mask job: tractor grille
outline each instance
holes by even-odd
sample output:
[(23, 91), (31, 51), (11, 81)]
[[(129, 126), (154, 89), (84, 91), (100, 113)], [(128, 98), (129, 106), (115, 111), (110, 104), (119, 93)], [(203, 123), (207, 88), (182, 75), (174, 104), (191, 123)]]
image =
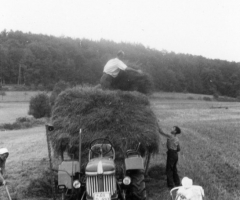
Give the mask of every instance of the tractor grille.
[(93, 193), (98, 192), (109, 192), (111, 196), (115, 193), (116, 193), (116, 180), (114, 175), (113, 174), (111, 175), (105, 175), (91, 176), (87, 176), (86, 183), (87, 194), (92, 197), (93, 197)]

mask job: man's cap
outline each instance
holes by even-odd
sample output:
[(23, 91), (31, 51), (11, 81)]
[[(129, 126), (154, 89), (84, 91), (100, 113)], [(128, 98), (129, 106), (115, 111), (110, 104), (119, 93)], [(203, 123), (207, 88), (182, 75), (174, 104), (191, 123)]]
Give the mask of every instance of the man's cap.
[(192, 179), (188, 178), (189, 177), (184, 177), (181, 182), (182, 182), (182, 186), (185, 188), (190, 188), (193, 184), (193, 183)]
[(118, 50), (117, 56), (124, 56), (125, 53), (121, 50), (119, 52)]
[(9, 153), (7, 148), (0, 148), (0, 155), (5, 153)]
[(180, 134), (181, 133), (181, 129), (177, 126), (174, 126), (176, 133), (176, 134)]

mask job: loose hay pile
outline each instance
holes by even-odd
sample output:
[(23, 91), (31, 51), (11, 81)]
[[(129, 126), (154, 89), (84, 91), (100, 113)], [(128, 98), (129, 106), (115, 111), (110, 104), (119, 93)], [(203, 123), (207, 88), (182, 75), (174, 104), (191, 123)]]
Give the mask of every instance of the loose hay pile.
[(146, 73), (142, 73), (140, 74), (133, 71), (123, 71), (121, 70), (119, 74), (114, 80), (112, 85), (114, 89), (118, 89), (126, 91), (136, 91), (140, 92), (144, 94), (149, 94), (153, 92), (154, 88), (153, 80), (152, 79), (150, 75)]
[[(102, 138), (100, 137), (107, 138), (112, 142), (117, 153), (123, 155), (124, 150), (133, 148), (139, 142), (141, 142), (141, 150), (142, 154), (147, 152), (154, 154), (158, 152), (159, 137), (158, 132), (157, 118), (150, 108), (150, 104), (146, 96), (137, 92), (115, 91), (104, 91), (100, 89), (96, 89), (89, 87), (78, 87), (80, 88), (69, 89), (63, 92), (59, 95), (53, 108), (52, 118), (52, 122), (55, 129), (51, 132), (50, 139), (55, 152), (60, 156), (65, 149), (70, 154), (74, 154), (76, 159), (78, 155), (79, 131), (80, 127), (83, 131), (82, 138), (82, 150), (86, 153), (90, 143), (93, 139)], [(82, 157), (82, 159), (86, 158), (86, 155)]]

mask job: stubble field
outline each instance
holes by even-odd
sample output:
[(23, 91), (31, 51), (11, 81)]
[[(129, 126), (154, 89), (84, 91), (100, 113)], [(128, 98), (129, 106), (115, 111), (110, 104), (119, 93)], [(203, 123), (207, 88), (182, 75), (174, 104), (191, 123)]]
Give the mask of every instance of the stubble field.
[[(240, 136), (239, 132), (240, 126), (240, 103), (214, 102), (182, 99), (174, 100), (159, 100), (159, 98), (151, 98), (152, 106), (156, 113), (162, 127), (165, 132), (169, 132), (173, 125), (178, 125), (182, 130), (182, 134), (178, 136), (181, 144), (181, 151), (179, 155), (179, 162), (178, 166), (180, 177), (188, 176), (192, 179), (194, 184), (203, 186), (206, 195), (206, 199), (211, 200), (236, 200), (240, 198), (240, 194), (239, 190), (240, 186), (240, 153)], [(154, 166), (154, 162), (164, 167), (166, 159), (165, 147), (152, 163)], [(161, 193), (160, 192), (163, 187), (155, 190), (153, 199), (168, 199), (168, 191)], [(162, 144), (167, 140), (162, 137)]]
[[(153, 95), (150, 99), (152, 107), (158, 118), (161, 126), (165, 132), (169, 132), (173, 125), (178, 125), (182, 130), (182, 134), (178, 136), (181, 144), (181, 151), (179, 155), (179, 162), (178, 166), (180, 178), (187, 176), (193, 179), (194, 184), (203, 186), (207, 200), (236, 200), (240, 198), (239, 187), (240, 189), (240, 167), (239, 163), (240, 157), (240, 136), (239, 132), (240, 126), (240, 103), (226, 103), (201, 100), (202, 96), (198, 95), (191, 95), (191, 101), (188, 94), (178, 94), (160, 93)], [(42, 126), (29, 129), (12, 131), (4, 131), (0, 132), (0, 147), (6, 147), (10, 150), (10, 155), (7, 161), (7, 176), (8, 186), (13, 200), (28, 199), (36, 200), (45, 199), (38, 197), (25, 198), (24, 193), (29, 188), (30, 180), (37, 176), (48, 167), (47, 160), (47, 147), (45, 133), (45, 127)], [(165, 147), (166, 139), (161, 135), (160, 149), (160, 153), (151, 159), (149, 176), (146, 181), (149, 199), (154, 200), (162, 199), (166, 200), (170, 199), (169, 192), (166, 187), (165, 167), (166, 159), (166, 149)], [(27, 115), (28, 107), (28, 100), (25, 102), (0, 102), (0, 124), (13, 122), (18, 117), (22, 117)], [(5, 200), (7, 197), (4, 187), (0, 187), (0, 199)]]

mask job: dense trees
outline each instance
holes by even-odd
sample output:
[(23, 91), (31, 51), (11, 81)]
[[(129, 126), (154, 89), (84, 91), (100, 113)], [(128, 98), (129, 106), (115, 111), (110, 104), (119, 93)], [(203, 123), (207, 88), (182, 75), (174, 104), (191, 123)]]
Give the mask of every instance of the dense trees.
[(127, 64), (136, 66), (140, 68), (145, 72), (151, 75), (156, 90), (183, 92), (226, 95), (235, 97), (240, 95), (240, 63), (230, 62), (219, 60), (207, 59), (201, 56), (196, 56), (163, 51), (147, 48), (140, 44), (118, 43), (106, 40), (94, 41), (86, 39), (74, 39), (67, 37), (61, 37), (61, 38), (39, 34), (25, 33), (18, 31), (9, 31), (3, 30), (0, 34), (0, 79), (2, 83), (9, 84), (24, 84), (27, 86), (40, 87), (52, 90), (55, 83), (60, 81), (64, 81), (74, 85), (87, 83), (95, 85), (99, 83), (100, 78), (102, 74), (103, 67), (107, 60), (115, 56), (116, 52), (121, 48), (126, 54)]

